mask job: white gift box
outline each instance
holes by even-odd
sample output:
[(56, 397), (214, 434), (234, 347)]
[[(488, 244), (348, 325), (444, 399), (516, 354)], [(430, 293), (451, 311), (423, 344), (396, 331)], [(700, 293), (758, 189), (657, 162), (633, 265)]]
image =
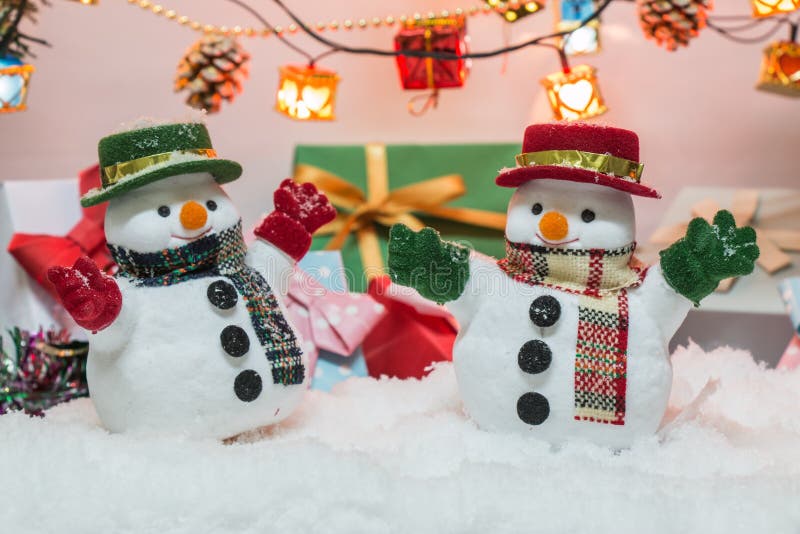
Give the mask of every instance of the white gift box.
[[(776, 286), (785, 278), (800, 276), (800, 253), (786, 250), (793, 264), (770, 275), (757, 265), (751, 275), (738, 278), (729, 291), (712, 293), (702, 301), (700, 307), (692, 309), (670, 344), (671, 350), (680, 345), (686, 345), (690, 339), (707, 351), (722, 346), (727, 346), (749, 350), (756, 359), (764, 361), (773, 366), (778, 362), (793, 334), (793, 329)], [(759, 189), (759, 204), (753, 223), (754, 227), (770, 230), (800, 230), (800, 190), (780, 189)], [(668, 227), (691, 219), (692, 206), (706, 199), (714, 199), (722, 209), (730, 209), (736, 188), (724, 187), (686, 187), (681, 190), (661, 220), (661, 227)], [(648, 250), (647, 260), (658, 259), (649, 243), (643, 243)]]
[(77, 178), (70, 179), (0, 182), (0, 241), (2, 248), (0, 259), (0, 334), (4, 335), (9, 328), (18, 327), (29, 330), (43, 328), (66, 328), (79, 338), (86, 338), (83, 332), (49, 293), (37, 284), (18, 264), (7, 248), (13, 234), (18, 232), (32, 234), (66, 235), (82, 216), (79, 200), (79, 187)]

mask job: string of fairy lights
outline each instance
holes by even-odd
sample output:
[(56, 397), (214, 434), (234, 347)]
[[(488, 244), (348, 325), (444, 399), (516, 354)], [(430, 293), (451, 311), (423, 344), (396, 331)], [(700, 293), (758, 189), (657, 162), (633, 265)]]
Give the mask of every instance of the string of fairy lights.
[[(481, 14), (488, 14), (495, 12), (506, 17), (518, 9), (522, 9), (531, 14), (542, 8), (541, 4), (534, 2), (497, 2), (470, 6), (466, 8), (457, 7), (451, 10), (444, 10), (396, 16), (392, 15), (364, 18), (335, 19), (318, 22), (309, 26), (318, 32), (357, 29), (363, 30), (375, 28), (390, 28), (398, 24), (403, 25), (410, 21), (419, 21), (424, 18), (431, 19), (463, 16), (474, 17)], [(284, 27), (280, 26), (256, 28), (248, 25), (218, 25), (204, 23), (148, 0), (125, 0), (130, 4), (134, 5), (196, 31), (207, 33), (214, 33), (231, 36), (268, 37), (274, 35), (295, 34), (301, 29), (297, 24), (291, 23)], [(519, 15), (510, 15), (515, 21)]]
[[(410, 113), (419, 114), (437, 106), (440, 90), (465, 87), (472, 61), (507, 54), (532, 46), (549, 47), (557, 52), (562, 69), (540, 78), (556, 120), (590, 119), (608, 110), (601, 93), (596, 69), (588, 64), (571, 65), (570, 56), (588, 56), (601, 51), (601, 15), (613, 2), (635, 4), (638, 22), (646, 38), (671, 51), (686, 47), (705, 27), (732, 41), (746, 44), (759, 43), (773, 38), (783, 28), (788, 28), (788, 38), (771, 42), (764, 51), (757, 89), (800, 98), (800, 45), (796, 39), (800, 22), (800, 0), (749, 0), (751, 15), (713, 15), (713, 0), (540, 0), (525, 2), (501, 0), (475, 0), (467, 6), (397, 15), (370, 16), (309, 22), (298, 16), (283, 0), (269, 0), (290, 20), (284, 25), (272, 25), (258, 10), (243, 0), (228, 0), (249, 14), (258, 24), (225, 25), (202, 22), (165, 5), (148, 0), (119, 0), (201, 34), (180, 60), (173, 89), (187, 93), (186, 104), (215, 114), (243, 91), (250, 57), (239, 38), (272, 37), (304, 58), (304, 64), (281, 65), (275, 110), (295, 120), (334, 120), (339, 74), (320, 66), (320, 62), (332, 54), (370, 55), (395, 58), (402, 89), (417, 92), (408, 105)], [(35, 68), (21, 60), (30, 55), (29, 42), (47, 45), (45, 41), (20, 32), (18, 26), (25, 17), (31, 18), (37, 11), (36, 0), (0, 0), (0, 113), (25, 109), (28, 83)], [(544, 11), (554, 12), (554, 27), (550, 33), (490, 50), (468, 50), (467, 21), (476, 16), (498, 14), (500, 24), (511, 24)], [(347, 31), (391, 28), (395, 33), (392, 48), (357, 47), (345, 43)], [(303, 49), (293, 37), (303, 35), (323, 49), (315, 55)], [(92, 5), (101, 3), (97, 0), (67, 0)]]

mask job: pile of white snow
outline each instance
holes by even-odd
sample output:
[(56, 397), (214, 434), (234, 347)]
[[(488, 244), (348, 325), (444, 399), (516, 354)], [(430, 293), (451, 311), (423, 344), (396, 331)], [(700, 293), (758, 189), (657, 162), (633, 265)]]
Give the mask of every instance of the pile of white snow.
[(708, 533), (799, 532), (800, 520), (800, 372), (766, 370), (741, 351), (722, 349), (707, 354), (695, 346), (676, 351), (671, 414), (679, 413), (715, 378), (718, 387), (655, 437), (638, 442), (631, 450), (616, 452), (577, 442), (556, 451), (534, 439), (482, 432), (462, 413), (452, 365), (441, 365), (423, 381), (351, 379), (329, 394), (310, 391), (302, 408), (280, 427), (246, 437), (231, 445), (173, 437), (111, 435), (100, 427), (90, 401), (85, 399), (52, 409), (44, 420), (17, 414), (0, 416), (0, 529), (4, 532), (161, 532), (313, 532), (317, 533), (446, 532), (697, 532)]

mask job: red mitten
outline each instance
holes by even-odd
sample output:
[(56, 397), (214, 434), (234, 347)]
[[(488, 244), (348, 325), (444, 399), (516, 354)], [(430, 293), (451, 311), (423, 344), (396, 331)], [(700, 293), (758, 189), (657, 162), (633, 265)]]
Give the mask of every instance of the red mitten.
[(89, 257), (84, 256), (76, 260), (73, 268), (57, 266), (48, 269), (48, 279), (53, 284), (64, 307), (70, 314), (78, 325), (95, 333), (109, 326), (120, 313), (122, 302), (122, 296), (116, 281), (103, 273)]
[(297, 261), (299, 261), (306, 253), (310, 247), (311, 241), (311, 234), (304, 228), (302, 224), (280, 211), (274, 211), (267, 216), (255, 230), (255, 235), (269, 242)]
[(333, 220), (336, 215), (336, 211), (324, 194), (319, 192), (315, 186), (309, 183), (297, 184), (290, 179), (285, 179), (274, 193), (275, 211), (269, 214), (255, 230), (255, 235), (268, 241), (297, 261), (303, 257), (310, 247), (311, 241), (311, 234), (323, 225)]
[(319, 192), (313, 184), (309, 183), (298, 184), (289, 179), (285, 179), (274, 193), (274, 201), (275, 209), (286, 214), (301, 223), (311, 235), (320, 227), (334, 219), (336, 215), (336, 210), (323, 193)]

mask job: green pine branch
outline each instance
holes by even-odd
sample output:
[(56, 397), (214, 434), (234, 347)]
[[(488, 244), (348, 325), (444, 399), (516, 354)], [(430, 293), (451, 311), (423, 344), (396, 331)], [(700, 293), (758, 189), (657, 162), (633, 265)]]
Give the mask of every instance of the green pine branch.
[[(28, 20), (33, 23), (37, 22), (36, 16), (40, 8), (34, 0), (0, 0), (0, 57), (13, 56), (21, 59), (33, 55), (30, 50), (29, 42), (49, 46), (51, 45), (46, 41), (29, 35), (20, 31), (19, 26), (23, 20)], [(38, 0), (41, 4), (46, 6), (50, 5), (48, 0)]]

